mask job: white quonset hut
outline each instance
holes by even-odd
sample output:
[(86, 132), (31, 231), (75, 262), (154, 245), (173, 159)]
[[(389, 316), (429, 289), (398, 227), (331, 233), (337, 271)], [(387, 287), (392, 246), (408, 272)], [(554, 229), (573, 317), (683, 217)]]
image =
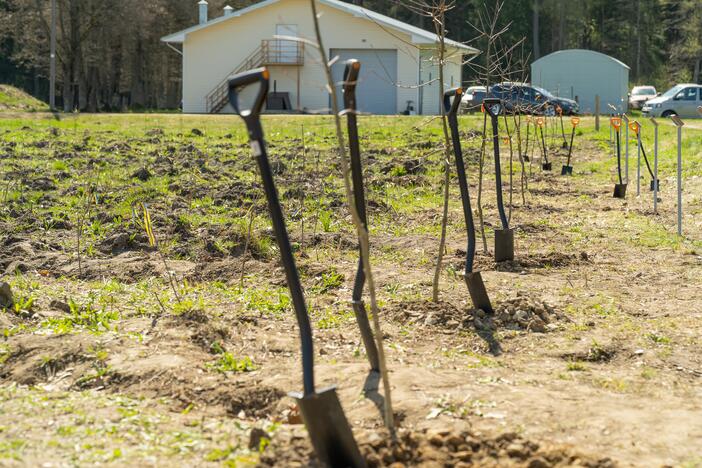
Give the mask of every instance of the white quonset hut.
[(583, 113), (593, 113), (595, 109), (595, 96), (599, 94), (601, 112), (607, 114), (609, 110), (607, 104), (611, 104), (623, 111), (627, 109), (629, 82), (629, 67), (617, 59), (595, 51), (578, 49), (571, 49), (554, 52), (533, 62), (531, 66), (531, 83), (546, 89), (556, 95), (577, 100)]
[[(267, 65), (271, 74), (271, 88), (282, 94), (282, 106), (284, 110), (317, 112), (330, 109), (330, 99), (325, 86), (325, 75), (320, 65), (319, 52), (313, 47), (285, 37), (315, 38), (315, 34), (309, 0), (265, 0), (237, 11), (227, 6), (221, 16), (209, 20), (207, 0), (199, 0), (199, 25), (161, 38), (172, 47), (182, 46), (183, 60), (183, 111), (189, 113), (215, 113), (232, 111), (227, 99), (227, 80), (229, 76), (248, 69)], [(440, 112), (440, 88), (436, 63), (438, 37), (432, 33), (361, 7), (337, 0), (317, 0), (327, 58), (340, 57), (332, 69), (335, 81), (340, 82), (343, 77), (344, 61), (352, 57), (363, 62), (357, 92), (359, 110), (375, 114), (396, 114), (405, 110), (411, 100), (416, 113), (435, 114)], [(476, 49), (448, 39), (444, 89), (462, 84), (462, 62), (478, 53)]]

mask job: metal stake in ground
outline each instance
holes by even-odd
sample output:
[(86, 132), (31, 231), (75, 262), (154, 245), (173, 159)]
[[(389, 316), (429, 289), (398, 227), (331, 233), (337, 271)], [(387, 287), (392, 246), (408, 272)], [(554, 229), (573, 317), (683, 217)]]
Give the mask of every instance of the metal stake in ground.
[(542, 168), (543, 171), (552, 171), (552, 163), (548, 161), (546, 145), (543, 132), (544, 120), (543, 116), (536, 119), (536, 124), (539, 129), (541, 139), (541, 143), (543, 155)]
[(445, 92), (443, 103), (451, 132), (460, 192), (468, 240), (464, 273), (464, 278), (468, 288), (474, 307), (489, 313), (494, 312), (480, 272), (473, 270), (473, 266), (476, 247), (476, 240), (475, 229), (465, 168), (462, 152), (457, 116), (463, 91), (460, 87)]
[(677, 115), (673, 115), (671, 118), (677, 128), (677, 204), (678, 226), (678, 235), (682, 237), (682, 159), (682, 128), (685, 124)]
[[(260, 114), (269, 89), (269, 73), (267, 69), (261, 68), (236, 75), (229, 80), (229, 102), (246, 123), (252, 150), (259, 167), (274, 231), (298, 323), (301, 341), (304, 393), (291, 395), (296, 399), (316, 454), (322, 464), (333, 467), (366, 467), (365, 461), (361, 455), (335, 390), (331, 387), (316, 393), (314, 379), (314, 360), (312, 331), (298, 272), (296, 266), (276, 188), (268, 158), (260, 118)], [(254, 84), (260, 85), (252, 105), (247, 109), (241, 108), (239, 101), (239, 89)]]
[(499, 137), (499, 125), (498, 116), (503, 107), (501, 100), (496, 98), (489, 98), (484, 100), (484, 105), (487, 113), (491, 119), (493, 131), (493, 143), (497, 206), (502, 228), (494, 230), (495, 240), (495, 261), (498, 262), (514, 260), (514, 234), (513, 229), (510, 229), (508, 220), (504, 209), (502, 183), (501, 178), (501, 167)]
[[(356, 87), (361, 65), (359, 61), (353, 59), (346, 62), (343, 92), (349, 139), (350, 163), (355, 206), (360, 219), (365, 229), (367, 230), (367, 217), (363, 178), (363, 173), (357, 124)], [(365, 306), (362, 296), (365, 283), (365, 275), (363, 267), (363, 254), (359, 245), (359, 258), (352, 296), (352, 305), (372, 370), (379, 371), (380, 367), (377, 348), (375, 342)]]
[(568, 153), (566, 165), (562, 166), (562, 170), (561, 175), (573, 175), (573, 167), (570, 165), (573, 147), (574, 137), (576, 128), (581, 120), (577, 117), (573, 117), (571, 120), (572, 129)]
[(626, 196), (627, 183), (624, 183), (622, 175), (621, 158), (621, 139), (620, 137), (621, 133), (622, 119), (618, 117), (612, 117), (610, 120), (610, 124), (614, 129), (616, 144), (617, 163), (618, 179), (619, 183), (615, 185), (613, 197), (624, 199)]
[(629, 121), (630, 121), (626, 113), (622, 113), (621, 116), (623, 123), (625, 127), (625, 173), (626, 177), (625, 177), (627, 185), (629, 181)]
[(659, 186), (658, 171), (658, 137), (659, 133), (658, 124), (655, 118), (651, 117), (650, 120), (654, 126), (654, 173), (651, 188), (653, 192), (653, 196), (654, 214), (657, 214), (657, 207)]

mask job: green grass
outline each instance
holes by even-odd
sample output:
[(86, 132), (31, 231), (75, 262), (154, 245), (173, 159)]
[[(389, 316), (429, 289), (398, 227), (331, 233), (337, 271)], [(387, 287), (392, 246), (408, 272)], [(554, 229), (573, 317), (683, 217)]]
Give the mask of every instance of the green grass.
[(28, 112), (48, 111), (48, 106), (45, 102), (40, 101), (21, 90), (12, 86), (0, 84), (0, 112), (5, 111), (16, 111)]

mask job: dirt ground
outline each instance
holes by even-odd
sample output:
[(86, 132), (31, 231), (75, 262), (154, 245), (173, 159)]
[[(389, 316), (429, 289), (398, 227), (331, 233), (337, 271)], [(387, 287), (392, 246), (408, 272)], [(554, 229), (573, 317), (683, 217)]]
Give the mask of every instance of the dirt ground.
[[(313, 320), (318, 388), (334, 385), (369, 466), (592, 466), (702, 466), (702, 233), (701, 131), (690, 129), (685, 179), (685, 237), (676, 236), (672, 142), (663, 146), (659, 214), (654, 214), (646, 175), (637, 198), (633, 149), (627, 200), (613, 199), (614, 166), (606, 130), (595, 133), (592, 119), (585, 119), (576, 140), (573, 177), (559, 176), (564, 150), (551, 150), (554, 173), (541, 172), (538, 154), (532, 152), (523, 203), (518, 162), (514, 162), (511, 226), (515, 229), (516, 257), (513, 262), (494, 263), (492, 230), (498, 223), (493, 176), (486, 176), (482, 205), (486, 217), (487, 254), (479, 241), (477, 263), (496, 311), (494, 317), (473, 309), (461, 274), (466, 245), (457, 184), (452, 178), (449, 227), (439, 303), (430, 300), (440, 218), (441, 168), (437, 122), (362, 118), (364, 133), (372, 249), (399, 440), (393, 447), (382, 425), (382, 386), (369, 368), (349, 304), (356, 265), (356, 244), (332, 153), (330, 120), (298, 118), (266, 121), (275, 170)], [(316, 466), (306, 434), (290, 392), (301, 389), (301, 368), (296, 327), (262, 197), (240, 123), (234, 119), (138, 117), (57, 122), (37, 117), (8, 118), (0, 142), (4, 204), (0, 223), (0, 279), (11, 287), (14, 299), (0, 317), (0, 464), (9, 466), (120, 465)], [(472, 195), (476, 203), (478, 134), (468, 132), (465, 139)], [(147, 206), (159, 245), (151, 245), (145, 228), (143, 203)], [(479, 131), (483, 120), (468, 116), (461, 125)], [(508, 171), (509, 149), (502, 146), (503, 168)], [(493, 163), (489, 147), (486, 173)], [(506, 200), (510, 177), (505, 172)]]

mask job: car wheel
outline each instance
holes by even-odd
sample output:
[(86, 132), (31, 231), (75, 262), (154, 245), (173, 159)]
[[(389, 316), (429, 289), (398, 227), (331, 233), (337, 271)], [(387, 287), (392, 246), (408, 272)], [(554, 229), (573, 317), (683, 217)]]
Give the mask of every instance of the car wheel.
[(661, 115), (661, 117), (665, 118), (669, 118), (674, 115), (677, 115), (675, 111), (669, 110), (665, 110)]

